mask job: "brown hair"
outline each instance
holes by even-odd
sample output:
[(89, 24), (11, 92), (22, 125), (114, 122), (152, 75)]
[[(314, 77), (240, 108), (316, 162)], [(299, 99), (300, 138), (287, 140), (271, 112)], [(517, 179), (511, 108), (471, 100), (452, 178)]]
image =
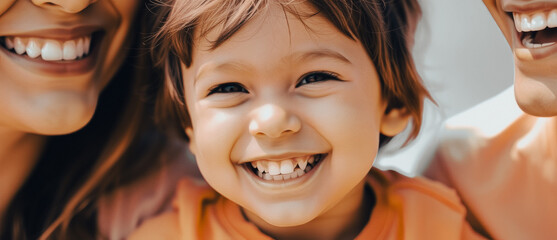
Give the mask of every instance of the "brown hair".
[[(409, 140), (416, 137), (421, 126), (424, 97), (431, 97), (422, 84), (413, 61), (410, 48), (417, 20), (422, 14), (417, 0), (306, 0), (318, 11), (308, 16), (319, 14), (326, 18), (342, 33), (350, 38), (359, 40), (377, 69), (382, 89), (382, 96), (388, 103), (387, 112), (395, 108), (406, 108), (413, 119), (413, 128), (410, 134)], [(178, 120), (176, 127), (186, 127), (191, 124), (185, 106), (184, 89), (180, 69), (180, 61), (188, 67), (192, 64), (192, 50), (195, 42), (194, 33), (202, 37), (217, 26), (221, 29), (220, 34), (213, 42), (212, 49), (216, 48), (228, 39), (261, 10), (269, 4), (270, 0), (222, 0), (208, 1), (187, 0), (181, 1), (169, 0), (169, 2), (157, 4), (159, 18), (155, 20), (156, 33), (152, 39), (152, 54), (155, 64), (165, 70), (165, 78), (159, 96), (157, 113), (159, 121)], [(291, 6), (292, 0), (278, 1), (282, 7), (302, 20), (305, 16)], [(382, 135), (380, 142), (384, 143), (390, 139)]]
[(149, 91), (154, 91), (148, 87), (152, 76), (160, 75), (151, 71), (148, 54), (142, 51), (139, 33), (145, 31), (142, 17), (146, 14), (147, 8), (141, 8), (135, 27), (130, 30), (130, 35), (134, 40), (129, 54), (119, 71), (102, 93), (95, 113), (92, 119), (83, 129), (68, 135), (50, 137), (33, 171), (11, 202), (0, 226), (0, 239), (99, 239), (96, 224), (96, 200), (120, 186), (125, 185), (163, 164), (158, 157), (169, 139), (154, 127), (152, 119), (154, 104), (154, 96), (149, 100)]

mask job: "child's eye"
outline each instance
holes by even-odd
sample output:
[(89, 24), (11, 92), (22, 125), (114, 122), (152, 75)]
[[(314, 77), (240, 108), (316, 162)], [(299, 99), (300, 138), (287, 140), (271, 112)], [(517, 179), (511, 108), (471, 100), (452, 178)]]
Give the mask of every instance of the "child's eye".
[(331, 80), (340, 80), (337, 74), (336, 73), (321, 71), (319, 72), (312, 72), (308, 73), (301, 77), (297, 84), (296, 83), (296, 88), (304, 85), (319, 82)]
[(244, 93), (248, 93), (248, 92), (244, 87), (243, 85), (239, 83), (234, 82), (232, 83), (228, 83), (220, 84), (210, 89), (210, 90), (207, 96), (218, 93), (238, 93), (236, 92)]

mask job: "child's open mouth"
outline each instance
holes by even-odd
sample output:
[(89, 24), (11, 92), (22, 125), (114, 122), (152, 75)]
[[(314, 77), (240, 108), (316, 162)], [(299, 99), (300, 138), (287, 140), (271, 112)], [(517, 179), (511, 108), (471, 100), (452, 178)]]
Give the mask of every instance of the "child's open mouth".
[(278, 161), (264, 160), (260, 160), (244, 163), (244, 166), (253, 173), (260, 178), (269, 181), (281, 181), (299, 178), (317, 167), (320, 162), (328, 155), (326, 154), (316, 154), (312, 155), (308, 155), (303, 157), (297, 157), (290, 159), (286, 159)]
[(550, 11), (543, 11), (532, 13), (519, 13), (515, 12), (511, 14), (513, 19), (515, 27), (519, 35), (522, 45), (527, 48), (532, 49), (546, 47), (554, 45), (557, 41), (557, 10)]

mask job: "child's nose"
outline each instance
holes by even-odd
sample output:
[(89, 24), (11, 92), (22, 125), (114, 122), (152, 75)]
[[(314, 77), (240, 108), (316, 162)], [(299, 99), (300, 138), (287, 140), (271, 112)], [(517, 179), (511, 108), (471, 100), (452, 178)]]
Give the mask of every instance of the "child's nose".
[(33, 4), (37, 5), (37, 6), (45, 8), (54, 9), (68, 13), (78, 13), (82, 11), (88, 7), (88, 6), (93, 3), (98, 1), (96, 0), (32, 0)]
[(249, 124), (249, 132), (254, 136), (266, 136), (272, 138), (276, 138), (298, 132), (301, 127), (301, 120), (295, 115), (290, 113), (283, 107), (273, 104), (267, 104), (255, 109), (252, 113), (252, 118)]

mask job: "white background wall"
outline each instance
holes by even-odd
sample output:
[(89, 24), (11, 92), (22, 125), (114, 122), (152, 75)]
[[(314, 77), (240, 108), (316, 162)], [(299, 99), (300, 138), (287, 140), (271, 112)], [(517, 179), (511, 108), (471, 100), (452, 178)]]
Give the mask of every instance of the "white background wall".
[(375, 164), (378, 168), (387, 169), (396, 169), (401, 172), (410, 175), (414, 175), (422, 169), (426, 163), (424, 159), (430, 154), (433, 143), (436, 139), (436, 133), (443, 120), (480, 102), (498, 93), (512, 84), (513, 76), (513, 65), (511, 51), (503, 36), (481, 0), (420, 0), (424, 16), (418, 26), (414, 51), (414, 58), (419, 71), (425, 83), (438, 105), (426, 104), (424, 114), (424, 122), (420, 136), (412, 143), (403, 149), (392, 151), (399, 139), (382, 151)]

